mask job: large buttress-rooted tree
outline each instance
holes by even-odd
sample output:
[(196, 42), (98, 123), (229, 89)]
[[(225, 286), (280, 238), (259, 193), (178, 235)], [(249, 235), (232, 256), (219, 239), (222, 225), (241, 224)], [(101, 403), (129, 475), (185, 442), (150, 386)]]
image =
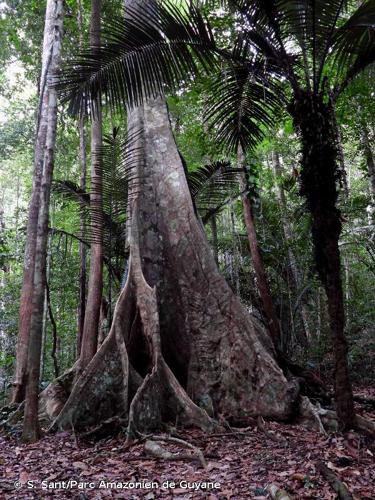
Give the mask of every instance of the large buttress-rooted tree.
[(215, 425), (211, 417), (221, 417), (237, 420), (256, 415), (285, 419), (289, 417), (298, 392), (296, 383), (285, 378), (275, 359), (275, 352), (268, 334), (256, 325), (219, 272), (202, 227), (195, 214), (182, 163), (171, 130), (165, 100), (160, 96), (127, 113), (130, 131), (138, 133), (138, 148), (141, 152), (135, 184), (131, 189), (132, 202), (129, 270), (127, 282), (118, 299), (110, 333), (83, 374), (74, 385), (69, 398), (55, 421), (61, 427), (84, 426), (116, 414), (128, 419), (128, 429), (130, 438), (137, 431), (158, 427), (161, 423), (170, 421), (196, 425), (208, 430)]
[(57, 1), (48, 1), (46, 9), (41, 74), (39, 90), (39, 102), (37, 116), (32, 192), (29, 206), (23, 276), (23, 282), (20, 301), (19, 319), (15, 376), (13, 384), (12, 403), (19, 403), (24, 400), (26, 383), (27, 353), (31, 320), (34, 283), (34, 274), (38, 219), (40, 203), (40, 193), (46, 144), (47, 128), (50, 111), (49, 106), (49, 93), (48, 80), (53, 72), (53, 56), (55, 37), (55, 25), (57, 5)]
[[(57, 121), (57, 91), (50, 86), (48, 94), (47, 128), (46, 133), (46, 143), (44, 151), (39, 207), (35, 252), (34, 278), (32, 300), (32, 311), (27, 351), (26, 391), (25, 402), (25, 411), (23, 427), (23, 440), (28, 441), (36, 441), (39, 436), (38, 406), (39, 394), (40, 363), (42, 343), (43, 315), (46, 285), (46, 273), (49, 214), (50, 193), (53, 175)], [(51, 79), (55, 78), (59, 68), (60, 62), (63, 31), (63, 0), (55, 0), (47, 3), (47, 13), (52, 17), (51, 26), (52, 31), (50, 53), (50, 71), (48, 77), (47, 85), (51, 85)]]

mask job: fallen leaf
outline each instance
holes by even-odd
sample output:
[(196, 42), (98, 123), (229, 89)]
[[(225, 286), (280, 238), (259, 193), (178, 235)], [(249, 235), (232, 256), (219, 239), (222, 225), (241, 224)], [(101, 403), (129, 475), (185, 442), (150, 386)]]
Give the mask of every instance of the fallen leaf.
[(88, 465), (83, 462), (79, 461), (75, 461), (77, 462), (73, 462), (72, 465), (75, 468), (84, 470), (88, 469)]

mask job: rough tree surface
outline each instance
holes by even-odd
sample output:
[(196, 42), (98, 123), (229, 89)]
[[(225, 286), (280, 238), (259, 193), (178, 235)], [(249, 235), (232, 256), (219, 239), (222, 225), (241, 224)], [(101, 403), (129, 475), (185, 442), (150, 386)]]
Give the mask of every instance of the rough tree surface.
[(165, 101), (160, 97), (129, 113), (129, 128), (133, 133), (138, 132), (138, 146), (145, 155), (139, 160), (136, 184), (132, 188), (132, 214), (129, 274), (116, 306), (112, 328), (106, 340), (73, 388), (69, 398), (61, 412), (58, 405), (50, 405), (57, 411), (49, 413), (52, 418), (58, 414), (55, 424), (62, 428), (83, 427), (120, 413), (127, 419), (130, 437), (136, 431), (160, 427), (160, 423), (169, 421), (195, 425), (207, 430), (212, 429), (219, 418), (235, 421), (258, 415), (283, 420), (291, 415), (298, 392), (298, 383), (287, 380), (275, 360), (273, 346), (267, 333), (252, 322), (251, 317), (220, 274), (200, 223), (195, 214), (181, 161), (171, 130)]

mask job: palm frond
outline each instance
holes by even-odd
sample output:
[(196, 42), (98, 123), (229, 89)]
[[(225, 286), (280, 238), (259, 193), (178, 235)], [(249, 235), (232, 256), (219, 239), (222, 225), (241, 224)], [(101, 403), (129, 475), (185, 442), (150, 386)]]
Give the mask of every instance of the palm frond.
[(375, 0), (368, 0), (362, 4), (346, 22), (345, 24), (336, 31), (334, 38), (334, 57), (339, 67), (339, 71), (344, 74), (342, 85), (338, 89), (337, 94), (345, 89), (348, 84), (363, 70), (375, 62)]
[(89, 206), (90, 202), (90, 195), (86, 191), (81, 189), (78, 184), (74, 183), (73, 181), (67, 180), (54, 180), (52, 186), (53, 192), (62, 195), (66, 199), (82, 204), (85, 206)]
[[(112, 133), (103, 136), (103, 143), (93, 154), (94, 167), (100, 170), (101, 181), (99, 185), (92, 185), (88, 192), (81, 190), (74, 182), (63, 180), (54, 182), (53, 191), (76, 203), (78, 209), (84, 210), (85, 228), (85, 237), (88, 243), (97, 243), (103, 241), (105, 252), (108, 257), (115, 255), (120, 256), (125, 256), (125, 248), (126, 232), (125, 227), (127, 216), (129, 192), (129, 185), (132, 184), (132, 193), (136, 193), (137, 179), (136, 167), (139, 162), (142, 153), (137, 146), (137, 141), (140, 131), (134, 132), (132, 136), (121, 137), (119, 129), (115, 128)], [(96, 206), (90, 201), (95, 194), (100, 194), (101, 206)], [(98, 225), (101, 228), (98, 234)]]
[(151, 0), (142, 3), (141, 15), (138, 7), (127, 7), (126, 17), (112, 21), (104, 26), (102, 30), (103, 43), (98, 47), (90, 47), (66, 65), (61, 76), (55, 84), (59, 90), (63, 101), (69, 102), (70, 111), (74, 113), (80, 112), (89, 106), (93, 112), (99, 96), (103, 96), (112, 107), (119, 109), (124, 108), (124, 103), (130, 106), (137, 105), (145, 98), (154, 97), (169, 88), (175, 89), (182, 79), (190, 78), (203, 69), (210, 70), (216, 63), (216, 46), (210, 26), (198, 9), (193, 5), (184, 8), (176, 6), (172, 0)]
[(220, 72), (212, 82), (207, 105), (206, 119), (217, 143), (228, 151), (236, 152), (240, 144), (244, 151), (254, 148), (263, 136), (263, 127), (272, 125), (272, 113), (280, 105), (283, 94), (282, 87), (268, 77), (267, 73), (270, 68), (266, 67), (266, 63), (257, 57), (245, 64), (227, 67)]
[(236, 168), (232, 168), (230, 162), (217, 161), (211, 164), (202, 166), (193, 172), (188, 173), (188, 183), (192, 197), (204, 222), (207, 222), (212, 215), (218, 213), (230, 197), (238, 196), (239, 192), (238, 175), (242, 170)]
[[(232, 7), (237, 5), (237, 9), (247, 20), (250, 27), (247, 34), (249, 39), (254, 38), (255, 43), (258, 47), (260, 39), (264, 48), (260, 47), (264, 54), (265, 45), (264, 40), (279, 55), (279, 65), (283, 67), (285, 75), (289, 78), (294, 86), (299, 77), (289, 59), (290, 55), (295, 57), (302, 56), (308, 87), (310, 83), (310, 77), (316, 90), (320, 84), (324, 66), (333, 43), (334, 35), (338, 22), (346, 13), (350, 2), (346, 0), (333, 0), (328, 2), (324, 0), (268, 0), (264, 1), (258, 0), (231, 0)], [(271, 53), (268, 47), (266, 52)]]

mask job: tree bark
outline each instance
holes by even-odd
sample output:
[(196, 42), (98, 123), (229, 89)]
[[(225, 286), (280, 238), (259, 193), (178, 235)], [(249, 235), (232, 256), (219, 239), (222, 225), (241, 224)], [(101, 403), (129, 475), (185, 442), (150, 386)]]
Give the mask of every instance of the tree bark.
[(199, 426), (207, 430), (215, 426), (212, 417), (237, 421), (256, 415), (285, 419), (290, 416), (298, 390), (296, 382), (286, 380), (275, 359), (275, 352), (269, 335), (251, 320), (247, 312), (219, 272), (205, 235), (194, 211), (182, 163), (170, 128), (167, 108), (163, 98), (158, 98), (128, 112), (128, 125), (131, 132), (142, 130), (136, 150), (145, 152), (138, 165), (137, 184), (130, 195), (133, 200), (131, 218), (130, 261), (128, 278), (117, 303), (110, 333), (74, 387), (55, 423), (58, 427), (83, 427), (120, 412), (128, 417), (128, 436), (134, 436), (138, 432), (159, 427), (163, 421)]
[(369, 186), (371, 201), (371, 205), (367, 208), (368, 213), (369, 223), (371, 224), (375, 224), (375, 163), (374, 156), (369, 137), (369, 133), (366, 124), (362, 124), (362, 138), (363, 150), (365, 155), (366, 161), (369, 180)]
[(53, 70), (52, 65), (54, 39), (55, 33), (54, 29), (56, 1), (47, 1), (44, 33), (41, 76), (39, 90), (39, 101), (37, 117), (36, 134), (34, 153), (34, 163), (32, 193), (29, 205), (23, 273), (23, 281), (20, 302), (18, 334), (16, 356), (16, 366), (12, 396), (12, 403), (19, 403), (24, 400), (26, 383), (27, 355), (29, 336), (33, 307), (32, 303), (33, 297), (34, 275), (38, 219), (41, 187), (46, 140), (49, 108), (49, 90), (47, 81)]
[[(25, 412), (22, 437), (24, 441), (32, 442), (38, 439), (40, 433), (38, 417), (39, 380), (40, 368), (40, 360), (42, 336), (43, 309), (46, 285), (46, 270), (49, 210), (50, 192), (53, 175), (57, 120), (57, 94), (54, 88), (50, 86), (48, 98), (48, 119), (42, 181), (40, 196), (35, 258), (33, 300), (33, 306), (29, 336), (27, 366), (27, 376), (25, 406)], [(57, 73), (60, 62), (61, 48), (63, 29), (63, 0), (58, 0), (52, 1), (53, 35), (50, 70), (49, 77), (53, 78)]]
[[(267, 326), (276, 348), (281, 343), (281, 334), (279, 321), (276, 314), (271, 294), (269, 288), (263, 261), (258, 243), (251, 201), (247, 193), (247, 188), (245, 174), (240, 175), (240, 188), (243, 193), (242, 198), (245, 222), (253, 265), (257, 282), (257, 286), (262, 303), (264, 312), (267, 322)], [(241, 148), (238, 149), (238, 162), (240, 166), (244, 168), (245, 164), (244, 154)]]
[[(85, 244), (83, 242), (85, 239), (85, 209), (83, 204), (81, 204), (80, 211), (80, 239), (82, 240), (79, 244), (80, 267), (79, 276), (79, 292), (78, 315), (78, 327), (76, 347), (76, 355), (78, 359), (81, 352), (81, 346), (83, 335), (86, 306), (86, 268), (87, 252)], [(84, 125), (84, 118), (82, 117), (79, 124), (80, 142), (80, 163), (81, 167), (80, 188), (81, 189), (86, 191), (86, 141)]]
[[(91, 133), (91, 193), (90, 197), (91, 211), (91, 227), (93, 240), (91, 245), (90, 268), (87, 302), (85, 312), (85, 316), (79, 362), (79, 368), (84, 369), (88, 364), (96, 353), (99, 328), (100, 314), (100, 308), (102, 299), (103, 277), (103, 235), (102, 196), (102, 176), (101, 167), (97, 154), (102, 142), (102, 129), (101, 106), (99, 99), (96, 106), (96, 114), (93, 118)], [(93, 47), (98, 46), (100, 42), (100, 26), (101, 0), (91, 0), (91, 7), (90, 42)]]
[[(80, 208), (80, 238), (79, 249), (80, 261), (79, 284), (78, 324), (77, 340), (76, 345), (76, 357), (79, 358), (81, 350), (81, 346), (83, 334), (86, 303), (86, 267), (87, 253), (86, 246), (83, 242), (85, 239), (85, 207), (84, 203), (81, 203)], [(80, 176), (80, 189), (86, 191), (87, 160), (86, 149), (85, 116), (83, 112), (79, 120), (79, 153), (81, 173)], [(77, 0), (78, 14), (78, 25), (80, 32), (80, 46), (83, 50), (83, 29), (82, 8), (81, 1)]]
[(306, 197), (312, 218), (312, 235), (317, 271), (325, 289), (328, 301), (328, 307), (333, 348), (335, 359), (335, 400), (337, 413), (342, 429), (348, 429), (354, 424), (354, 411), (353, 398), (348, 366), (347, 353), (347, 343), (344, 330), (345, 324), (345, 318), (340, 259), (339, 242), (342, 227), (340, 210), (336, 207), (338, 194), (337, 189), (338, 175), (337, 162), (338, 154), (334, 112), (331, 103), (326, 104), (321, 97), (317, 97), (305, 92), (301, 92), (294, 97), (294, 101), (289, 108), (294, 120), (294, 125), (300, 133), (302, 140), (301, 194)]

